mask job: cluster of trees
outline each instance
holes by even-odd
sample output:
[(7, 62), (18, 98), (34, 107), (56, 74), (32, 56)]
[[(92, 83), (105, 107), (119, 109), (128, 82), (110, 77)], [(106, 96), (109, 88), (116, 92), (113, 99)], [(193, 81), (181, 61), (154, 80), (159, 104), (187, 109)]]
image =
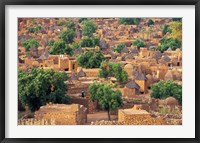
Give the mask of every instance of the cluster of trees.
[(151, 96), (151, 97), (155, 98), (164, 99), (170, 96), (174, 97), (175, 98), (180, 102), (178, 103), (182, 103), (182, 85), (180, 85), (170, 80), (166, 80), (166, 81), (163, 80), (159, 82), (152, 85), (151, 86), (152, 91)]
[(68, 45), (70, 44), (67, 44), (63, 41), (57, 41), (59, 42), (54, 42), (54, 43), (49, 52), (51, 54), (57, 55), (58, 54), (66, 54), (72, 56), (73, 54), (73, 49)]
[(116, 52), (121, 53), (122, 49), (123, 49), (127, 46), (123, 43), (121, 43), (116, 46), (111, 49)]
[(74, 22), (68, 21), (70, 22), (64, 22), (65, 26), (66, 24), (67, 30), (61, 32), (60, 36), (58, 36), (62, 39), (59, 41), (55, 41), (57, 42), (51, 41), (47, 44), (52, 47), (51, 48), (49, 52), (52, 54), (66, 54), (72, 56), (74, 54), (73, 51), (72, 47), (70, 47), (70, 44), (74, 43), (75, 31), (75, 26)]
[(176, 49), (181, 47), (181, 41), (176, 38), (177, 39), (164, 37), (160, 40), (160, 45), (157, 47), (157, 51), (158, 50), (163, 53), (165, 51), (169, 48), (173, 49), (171, 50), (176, 50)]
[(31, 33), (35, 33), (39, 31), (39, 29), (40, 31), (42, 27), (41, 26), (38, 26), (34, 27), (28, 27), (28, 31)]
[(97, 25), (92, 22), (93, 21), (87, 20), (85, 21), (84, 22), (84, 26), (83, 24), (82, 31), (84, 36), (92, 37), (93, 35), (93, 33), (95, 33), (97, 29)]
[(140, 22), (141, 18), (119, 18), (119, 22), (118, 20), (119, 24), (130, 25), (138, 25)]
[(28, 52), (30, 48), (34, 46), (34, 47), (38, 48), (39, 44), (36, 39), (32, 38), (28, 39), (26, 41), (22, 42), (22, 44), (26, 49)]
[(127, 81), (128, 80), (128, 76), (126, 72), (127, 71), (124, 71), (120, 63), (116, 63), (104, 61), (104, 62), (101, 63), (99, 74), (99, 77), (103, 78), (114, 77), (116, 78), (118, 82), (123, 83)]
[(27, 106), (31, 112), (38, 110), (41, 106), (45, 105), (50, 102), (55, 103), (69, 103), (70, 99), (66, 94), (65, 96), (65, 94), (67, 90), (66, 84), (63, 82), (68, 79), (67, 78), (67, 74), (63, 72), (59, 72), (52, 70), (46, 70), (33, 68), (28, 72), (24, 72), (20, 70), (18, 72), (18, 98), (21, 103), (22, 103), (23, 107)]
[(136, 39), (136, 40), (132, 42), (132, 45), (137, 47), (139, 50), (140, 47), (144, 47), (145, 46), (145, 42), (144, 41), (140, 39)]
[(119, 106), (120, 107), (123, 106), (122, 95), (120, 91), (118, 90), (112, 90), (113, 86), (114, 85), (99, 83), (94, 83), (89, 86), (90, 99), (93, 101), (97, 101), (100, 104), (103, 109), (107, 111), (108, 115), (108, 119), (111, 120), (110, 113), (113, 110), (117, 110)]
[(100, 42), (100, 39), (97, 37), (86, 37), (82, 39), (81, 38), (80, 45), (80, 46), (85, 47), (92, 47), (99, 46)]
[(99, 51), (89, 50), (91, 51), (86, 51), (86, 52), (78, 56), (77, 59), (78, 65), (85, 68), (99, 68), (101, 64), (101, 63), (104, 59), (104, 58), (103, 54)]

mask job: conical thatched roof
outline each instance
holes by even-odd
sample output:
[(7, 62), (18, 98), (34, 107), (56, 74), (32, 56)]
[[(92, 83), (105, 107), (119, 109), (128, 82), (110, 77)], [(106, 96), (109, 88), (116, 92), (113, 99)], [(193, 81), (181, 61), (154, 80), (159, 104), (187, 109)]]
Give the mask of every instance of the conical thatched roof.
[(165, 76), (165, 80), (174, 80), (175, 78), (175, 77), (170, 69), (166, 74)]
[(37, 59), (42, 60), (46, 60), (48, 58), (43, 54)]
[(145, 76), (143, 73), (139, 73), (139, 71), (136, 75), (135, 79), (138, 80), (147, 80), (146, 74)]
[(172, 60), (167, 56), (165, 56), (161, 59), (166, 62), (170, 62)]
[(157, 51), (153, 56), (152, 58), (157, 59), (159, 59), (162, 55), (163, 54), (159, 51)]
[(129, 51), (130, 50), (126, 47), (124, 47), (121, 51), (121, 53), (128, 53)]
[(86, 77), (86, 73), (81, 69), (78, 73), (78, 77)]
[(132, 80), (126, 84), (125, 87), (128, 88), (134, 89), (134, 88), (139, 90), (140, 88), (140, 86), (133, 80)]
[(134, 54), (138, 54), (140, 52), (136, 49), (134, 49), (130, 51), (132, 52), (130, 53)]

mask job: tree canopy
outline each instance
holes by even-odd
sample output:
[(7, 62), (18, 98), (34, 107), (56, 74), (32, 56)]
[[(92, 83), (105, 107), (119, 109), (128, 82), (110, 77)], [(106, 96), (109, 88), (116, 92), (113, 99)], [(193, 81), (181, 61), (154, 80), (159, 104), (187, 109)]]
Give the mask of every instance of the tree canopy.
[(110, 115), (110, 111), (115, 110), (116, 110), (123, 105), (122, 96), (121, 92), (118, 90), (113, 90), (112, 88), (113, 86), (108, 84), (98, 83), (94, 83), (89, 86), (90, 99), (93, 101), (97, 101), (100, 104), (103, 109), (107, 111), (108, 115), (108, 119), (111, 120)]
[(93, 34), (94, 33), (96, 32), (97, 26), (96, 24), (89, 20), (85, 20), (87, 21), (84, 21), (84, 24), (82, 29), (84, 37), (85, 36), (91, 37)]
[(121, 43), (116, 46), (111, 49), (116, 52), (121, 53), (122, 49), (123, 49), (127, 46), (123, 43)]
[(22, 41), (22, 45), (26, 48), (27, 52), (31, 47), (35, 46), (34, 47), (38, 48), (39, 44), (36, 39), (32, 38), (33, 39), (29, 39), (23, 42)]
[(42, 106), (45, 105), (50, 102), (55, 103), (68, 103), (70, 99), (65, 94), (67, 90), (66, 84), (63, 82), (68, 79), (66, 73), (62, 72), (58, 72), (51, 70), (46, 70), (33, 68), (28, 72), (24, 72), (20, 70), (18, 72), (18, 96), (20, 101), (24, 107), (28, 105), (29, 110), (33, 112), (37, 110)]
[(126, 72), (127, 71), (124, 71), (120, 63), (116, 63), (104, 61), (103, 63), (102, 61), (99, 72), (99, 77), (103, 78), (114, 77), (116, 78), (118, 82), (122, 83), (127, 81), (128, 80), (128, 76)]
[(174, 97), (175, 98), (181, 103), (182, 103), (182, 85), (180, 85), (170, 80), (164, 81), (166, 80), (163, 80), (159, 82), (152, 85), (151, 86), (152, 91), (151, 96), (151, 97), (155, 98), (164, 99), (170, 96)]
[(73, 29), (67, 29), (69, 30), (62, 31), (61, 35), (60, 36), (60, 37), (64, 42), (68, 44), (73, 42), (74, 41), (75, 33)]
[(119, 24), (130, 25), (138, 25), (140, 22), (141, 18), (120, 18), (119, 20)]
[(177, 48), (181, 48), (181, 41), (180, 41), (176, 38), (177, 39), (164, 37), (160, 40), (160, 45), (157, 47), (157, 51), (158, 50), (163, 53), (165, 51), (169, 48), (173, 49), (171, 50), (176, 50)]
[(57, 41), (59, 42), (54, 42), (54, 43), (49, 52), (51, 53), (49, 54), (56, 54), (54, 55), (59, 54), (66, 54), (72, 56), (73, 54), (73, 49), (67, 44), (63, 41)]
[(151, 19), (149, 19), (147, 24), (149, 25), (147, 26), (154, 25), (154, 21)]
[(145, 42), (144, 41), (140, 39), (136, 39), (136, 40), (132, 42), (132, 45), (138, 47), (136, 48), (144, 47), (145, 46)]
[(91, 51), (86, 51), (86, 52), (78, 56), (77, 59), (78, 65), (85, 68), (99, 68), (101, 63), (104, 59), (104, 58), (103, 54), (99, 51), (89, 50)]
[(80, 45), (82, 47), (92, 47), (99, 46), (100, 42), (100, 39), (97, 37), (90, 38), (92, 37), (88, 38), (90, 37), (86, 37), (82, 39), (81, 38)]

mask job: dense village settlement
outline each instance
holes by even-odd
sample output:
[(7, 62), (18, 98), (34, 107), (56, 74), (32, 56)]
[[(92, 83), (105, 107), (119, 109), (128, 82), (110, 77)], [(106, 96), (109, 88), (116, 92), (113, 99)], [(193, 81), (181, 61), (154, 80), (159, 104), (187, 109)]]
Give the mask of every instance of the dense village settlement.
[(18, 125), (182, 125), (182, 18), (18, 18)]

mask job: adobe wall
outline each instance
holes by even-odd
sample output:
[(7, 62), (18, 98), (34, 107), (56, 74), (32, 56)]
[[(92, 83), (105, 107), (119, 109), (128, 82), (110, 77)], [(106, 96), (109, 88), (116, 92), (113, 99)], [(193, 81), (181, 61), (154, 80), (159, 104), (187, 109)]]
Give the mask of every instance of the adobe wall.
[[(164, 120), (161, 118), (155, 118), (151, 117), (151, 115), (147, 112), (144, 111), (146, 110), (138, 110), (128, 109), (129, 110), (133, 110), (134, 111), (132, 114), (131, 111), (130, 112), (129, 114), (127, 111), (125, 112), (123, 111), (128, 110), (126, 109), (124, 110), (120, 109), (119, 111), (118, 109), (118, 121), (119, 123), (123, 123), (125, 125), (160, 125), (165, 124)], [(136, 112), (138, 111), (138, 113)]]
[(143, 92), (147, 92), (147, 84), (145, 80), (135, 80), (135, 81), (140, 87), (140, 91)]
[(75, 104), (68, 105), (62, 104), (54, 104), (50, 105), (42, 106), (39, 110), (35, 112), (35, 118), (38, 119), (44, 119), (49, 120), (51, 119), (55, 120), (55, 124), (58, 125), (81, 125), (86, 123), (87, 121), (87, 112), (86, 114), (87, 109), (83, 105)]
[(99, 68), (93, 69), (87, 69), (83, 68), (83, 70), (86, 74), (87, 77), (98, 77), (98, 73), (100, 69)]

